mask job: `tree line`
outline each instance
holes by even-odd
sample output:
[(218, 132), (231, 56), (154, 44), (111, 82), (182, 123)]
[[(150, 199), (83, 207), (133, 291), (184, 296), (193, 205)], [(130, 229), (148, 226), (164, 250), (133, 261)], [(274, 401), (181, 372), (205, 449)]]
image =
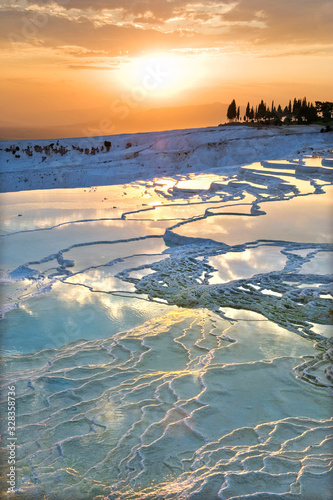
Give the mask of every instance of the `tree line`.
[(279, 103), (277, 107), (273, 100), (270, 107), (263, 100), (255, 107), (250, 105), (250, 102), (247, 104), (244, 117), (241, 116), (240, 106), (237, 106), (234, 98), (227, 109), (227, 118), (231, 121), (235, 120), (254, 123), (255, 122), (268, 124), (273, 123), (276, 125), (295, 123), (308, 123), (323, 122), (327, 123), (331, 121), (333, 116), (333, 102), (323, 101), (315, 101), (315, 105), (307, 101), (306, 97), (299, 99), (294, 98), (293, 102), (289, 99), (289, 104), (283, 108)]

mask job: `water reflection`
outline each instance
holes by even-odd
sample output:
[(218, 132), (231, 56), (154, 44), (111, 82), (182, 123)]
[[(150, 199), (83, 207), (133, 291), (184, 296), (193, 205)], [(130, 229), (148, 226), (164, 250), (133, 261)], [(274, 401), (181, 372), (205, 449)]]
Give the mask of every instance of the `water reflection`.
[(195, 221), (172, 230), (177, 234), (190, 237), (199, 236), (232, 245), (241, 244), (248, 241), (265, 240), (275, 240), (303, 242), (319, 242), (328, 243), (332, 241), (331, 234), (331, 217), (333, 206), (332, 187), (328, 186), (327, 191), (327, 196), (311, 195), (304, 197), (296, 197), (287, 201), (261, 202), (260, 207), (267, 215), (254, 217), (234, 216), (216, 216), (199, 221)]
[[(176, 493), (205, 497), (223, 491), (226, 497), (239, 497), (250, 491), (281, 494), (281, 462), (284, 469), (283, 492), (306, 480), (305, 460), (315, 464), (321, 482), (327, 469), (323, 459), (332, 404), (327, 389), (328, 324), (329, 318), (329, 279), (325, 272), (330, 264), (330, 248), (320, 244), (329, 241), (332, 190), (320, 177), (320, 161), (268, 162), (243, 168), (239, 176), (204, 175), (162, 179), (112, 187), (3, 195), (5, 231), (40, 229), (67, 222), (58, 228), (4, 236), (3, 267), (4, 301), (16, 307), (2, 319), (5, 374), (3, 389), (13, 382), (17, 387), (19, 448), (18, 483), (25, 497), (98, 498), (176, 498)], [(302, 367), (309, 362), (312, 379), (306, 379)], [(168, 247), (162, 237), (172, 226)], [(319, 360), (313, 339), (321, 343)], [(312, 194), (323, 187), (327, 194)], [(320, 461), (312, 452), (320, 450)], [(305, 178), (312, 167), (314, 176)], [(271, 240), (252, 244), (256, 239)], [(322, 493), (329, 490), (321, 484)]]
[(260, 248), (248, 249), (242, 252), (229, 253), (209, 258), (208, 263), (217, 269), (209, 280), (209, 284), (226, 283), (230, 281), (246, 278), (249, 278), (258, 273), (267, 273), (276, 270), (282, 270), (286, 263), (286, 256), (281, 254), (281, 247), (258, 247)]

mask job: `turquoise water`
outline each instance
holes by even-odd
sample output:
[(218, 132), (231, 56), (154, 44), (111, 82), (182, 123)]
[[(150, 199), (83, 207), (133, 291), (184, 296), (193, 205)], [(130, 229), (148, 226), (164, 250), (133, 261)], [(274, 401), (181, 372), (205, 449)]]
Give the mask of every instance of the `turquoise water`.
[[(234, 177), (198, 175), (129, 185), (3, 194), (1, 198), (2, 256), (2, 403), (6, 406), (8, 387), (16, 387), (15, 498), (68, 499), (224, 499), (239, 498), (330, 499), (332, 447), (331, 348), (332, 289), (329, 273), (333, 246), (330, 238), (332, 159), (305, 158), (303, 162), (265, 162), (244, 167)], [(7, 416), (4, 412), (1, 419), (4, 498), (14, 498), (7, 490), (9, 442)]]

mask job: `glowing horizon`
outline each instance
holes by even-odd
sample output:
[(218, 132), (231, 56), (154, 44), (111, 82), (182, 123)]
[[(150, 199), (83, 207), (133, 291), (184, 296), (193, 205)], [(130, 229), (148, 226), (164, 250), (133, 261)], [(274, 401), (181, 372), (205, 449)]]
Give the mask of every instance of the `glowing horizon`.
[[(244, 107), (249, 99), (254, 104), (262, 99), (286, 104), (290, 98), (306, 96), (308, 100), (332, 100), (331, 84), (333, 77), (331, 28), (333, 14), (329, 0), (310, 2), (280, 0), (278, 7), (274, 1), (254, 0), (225, 1), (203, 0), (197, 2), (182, 0), (167, 2), (148, 0), (139, 3), (134, 0), (128, 0), (125, 5), (119, 0), (64, 0), (26, 1), (1, 0), (0, 5), (1, 41), (3, 74), (0, 79), (0, 88), (3, 96), (1, 125), (29, 127), (65, 126), (76, 123), (83, 123), (108, 117), (116, 101), (119, 105), (130, 102), (130, 113), (157, 108), (190, 107), (217, 102), (228, 104), (233, 98)], [(148, 128), (143, 118), (137, 126), (138, 130)], [(117, 130), (123, 132), (124, 122)], [(108, 110), (103, 117), (102, 109)]]

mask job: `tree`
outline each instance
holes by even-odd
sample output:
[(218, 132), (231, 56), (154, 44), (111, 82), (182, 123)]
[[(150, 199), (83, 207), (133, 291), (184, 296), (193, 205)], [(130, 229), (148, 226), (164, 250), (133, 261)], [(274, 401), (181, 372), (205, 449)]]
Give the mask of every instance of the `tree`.
[(264, 120), (269, 122), (272, 117), (274, 116), (273, 113), (272, 114), (269, 108), (269, 105), (266, 109), (264, 118), (266, 119)]
[(302, 110), (302, 115), (308, 123), (312, 123), (316, 121), (317, 121), (318, 117), (317, 110), (312, 104), (301, 108)]
[(262, 99), (261, 102), (258, 107), (258, 112), (257, 112), (259, 120), (260, 119), (262, 119), (266, 117), (266, 113), (267, 109), (266, 108), (266, 104), (265, 104)]
[(327, 102), (315, 101), (316, 107), (317, 112), (321, 113), (322, 117), (323, 117), (323, 121), (330, 121), (332, 118), (333, 106), (333, 102)]
[(254, 114), (254, 118), (257, 122), (259, 118), (258, 111), (258, 107), (256, 106)]
[(229, 106), (227, 112), (227, 117), (229, 120), (233, 120), (236, 118), (237, 114), (237, 109), (235, 99), (233, 99), (233, 100)]
[(245, 115), (247, 119), (250, 119), (250, 104), (249, 101), (246, 108), (246, 112)]
[(298, 99), (294, 98), (292, 113), (295, 119), (297, 119), (299, 123), (302, 122), (302, 118), (301, 113), (302, 102), (301, 99)]
[(238, 107), (237, 110), (237, 120), (239, 120), (240, 116), (240, 107)]

